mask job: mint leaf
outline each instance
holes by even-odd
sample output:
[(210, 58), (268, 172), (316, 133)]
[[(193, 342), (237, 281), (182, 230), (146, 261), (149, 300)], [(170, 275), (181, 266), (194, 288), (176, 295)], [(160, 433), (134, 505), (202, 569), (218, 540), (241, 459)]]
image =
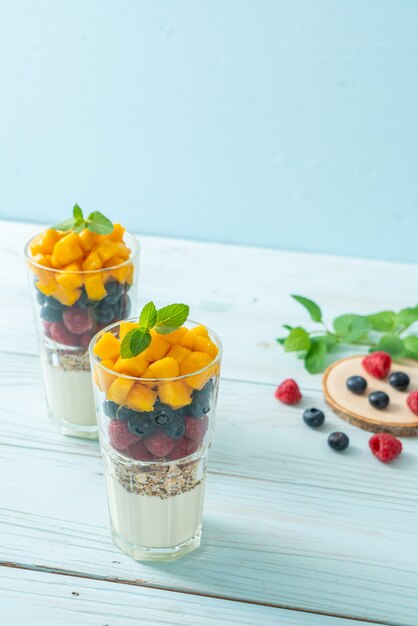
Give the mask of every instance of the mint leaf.
[(100, 212), (96, 211), (91, 213), (87, 218), (86, 223), (89, 230), (95, 233), (104, 235), (109, 234), (113, 232), (113, 225), (111, 221)]
[(316, 322), (322, 322), (322, 312), (320, 308), (316, 303), (309, 299), (302, 296), (292, 294), (292, 297), (306, 308), (310, 315), (312, 320)]
[(82, 210), (77, 203), (76, 203), (73, 208), (73, 216), (75, 221), (78, 222), (84, 221), (84, 218)]
[(276, 340), (280, 345), (284, 345), (284, 344), (286, 340), (286, 338), (277, 338)]
[(404, 329), (409, 326), (418, 321), (418, 305), (415, 307), (402, 309), (397, 315), (397, 320), (398, 324), (404, 327)]
[(139, 320), (140, 326), (150, 329), (154, 327), (157, 321), (157, 311), (154, 303), (151, 301), (144, 306), (141, 312)]
[(306, 330), (301, 327), (296, 327), (291, 330), (289, 334), (284, 343), (284, 348), (286, 352), (306, 350), (310, 350), (311, 342), (309, 335)]
[(416, 359), (418, 359), (418, 336), (414, 336), (412, 335), (404, 338), (403, 341), (406, 351), (406, 356)]
[(353, 314), (347, 314), (335, 318), (333, 325), (336, 333), (348, 343), (352, 343), (366, 337), (370, 329), (371, 325), (367, 317)]
[(133, 329), (126, 334), (121, 343), (120, 351), (122, 358), (131, 358), (141, 353), (150, 345), (152, 338), (148, 328), (136, 328), (138, 329)]
[(287, 329), (287, 330), (291, 331), (293, 327), (287, 324), (283, 324), (283, 328)]
[(377, 349), (382, 350), (389, 353), (392, 357), (397, 358), (403, 357), (406, 353), (406, 349), (402, 339), (394, 335), (389, 335), (389, 334), (381, 337), (377, 345)]
[(189, 306), (184, 304), (172, 304), (157, 310), (157, 319), (155, 329), (159, 334), (167, 334), (179, 328), (187, 320), (189, 313)]
[(320, 338), (313, 338), (311, 346), (309, 351), (305, 358), (305, 367), (309, 373), (314, 374), (324, 371), (326, 353), (327, 351), (325, 341)]
[(324, 343), (327, 349), (330, 349), (336, 346), (339, 342), (338, 338), (333, 335), (329, 333), (325, 334), (327, 335), (318, 335), (312, 338), (311, 337), (312, 341), (320, 341)]
[(382, 332), (386, 332), (393, 331), (396, 326), (397, 317), (395, 313), (391, 311), (382, 311), (377, 313), (366, 316), (371, 325), (371, 329)]
[(52, 228), (56, 230), (65, 231), (72, 230), (75, 224), (75, 220), (72, 218), (70, 218), (58, 224), (53, 226)]

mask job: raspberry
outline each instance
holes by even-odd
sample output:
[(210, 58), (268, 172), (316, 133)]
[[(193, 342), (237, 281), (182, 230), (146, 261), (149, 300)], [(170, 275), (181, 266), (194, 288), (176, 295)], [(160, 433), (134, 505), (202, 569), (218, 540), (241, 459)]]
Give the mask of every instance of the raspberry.
[(408, 396), (406, 401), (407, 405), (412, 412), (416, 415), (418, 415), (418, 391), (412, 391)]
[(109, 427), (109, 438), (111, 446), (120, 451), (124, 451), (132, 444), (138, 442), (139, 438), (128, 430), (127, 423), (125, 422), (115, 420), (110, 422)]
[(50, 331), (51, 325), (53, 323), (44, 320), (43, 323), (44, 330), (45, 334), (47, 337), (51, 337), (51, 329)]
[(174, 446), (173, 440), (161, 430), (158, 430), (156, 433), (144, 440), (144, 444), (146, 449), (154, 455), (154, 457), (161, 458), (166, 456), (170, 453)]
[(196, 452), (199, 446), (196, 442), (186, 436), (176, 441), (172, 450), (170, 454), (170, 460), (177, 460), (184, 457), (188, 456)]
[(203, 441), (205, 435), (208, 428), (209, 421), (207, 415), (200, 418), (195, 418), (188, 416), (185, 419), (185, 424), (186, 428), (185, 435), (199, 446)]
[(295, 404), (301, 400), (302, 395), (298, 386), (296, 382), (292, 379), (286, 379), (278, 386), (275, 392), (275, 397), (280, 401), (285, 404)]
[(87, 332), (86, 332), (79, 336), (79, 344), (82, 348), (83, 347), (87, 348), (90, 342), (93, 335), (91, 331)]
[(72, 346), (78, 346), (79, 338), (78, 336), (70, 332), (62, 322), (52, 322), (49, 329), (50, 337), (55, 341), (62, 344)]
[(389, 462), (398, 456), (402, 451), (402, 442), (389, 433), (376, 433), (369, 440), (369, 446), (373, 454), (382, 462)]
[(128, 456), (135, 460), (144, 461), (151, 461), (156, 459), (147, 449), (144, 444), (144, 440), (140, 440), (135, 443), (129, 445), (125, 452), (127, 456)]
[(82, 309), (78, 307), (75, 307), (64, 310), (63, 315), (63, 320), (65, 325), (69, 331), (75, 334), (81, 335), (92, 329), (93, 325), (93, 321), (88, 310), (86, 309)]
[(371, 375), (378, 379), (382, 379), (386, 377), (391, 367), (391, 357), (388, 353), (381, 351), (376, 351), (365, 357), (362, 361), (363, 368)]

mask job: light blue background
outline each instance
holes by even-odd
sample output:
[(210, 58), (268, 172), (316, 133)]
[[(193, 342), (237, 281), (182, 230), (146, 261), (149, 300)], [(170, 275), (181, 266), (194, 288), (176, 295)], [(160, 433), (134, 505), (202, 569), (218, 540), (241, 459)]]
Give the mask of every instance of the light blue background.
[(0, 75), (1, 81), (0, 216), (52, 223), (67, 216), (75, 200), (87, 210), (99, 209), (138, 232), (413, 261), (417, 259), (418, 2), (403, 0), (259, 0), (77, 1), (0, 1)]

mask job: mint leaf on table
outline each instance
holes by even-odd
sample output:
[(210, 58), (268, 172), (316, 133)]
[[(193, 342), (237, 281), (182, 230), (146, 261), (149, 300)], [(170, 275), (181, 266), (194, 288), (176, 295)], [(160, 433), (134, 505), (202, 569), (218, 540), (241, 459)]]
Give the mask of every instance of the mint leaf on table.
[(168, 334), (179, 328), (187, 320), (189, 313), (189, 306), (182, 304), (172, 304), (157, 310), (157, 319), (154, 329), (160, 334)]
[(310, 350), (311, 342), (309, 335), (307, 331), (301, 327), (295, 327), (290, 331), (288, 336), (284, 342), (284, 348), (286, 352), (306, 350)]
[(418, 304), (416, 307), (406, 308), (401, 310), (397, 315), (397, 322), (404, 330), (409, 326), (418, 321)]
[(412, 335), (404, 338), (403, 341), (405, 348), (406, 352), (406, 356), (410, 357), (411, 358), (418, 359), (418, 336), (414, 336)]
[(403, 340), (395, 335), (389, 335), (389, 334), (381, 337), (376, 347), (378, 349), (384, 351), (388, 353), (394, 358), (403, 358), (406, 354), (406, 349)]
[(148, 328), (137, 328), (129, 331), (122, 340), (120, 350), (122, 358), (131, 358), (136, 356), (145, 350), (150, 345), (152, 338)]
[(86, 227), (91, 231), (95, 233), (103, 235), (113, 233), (113, 226), (112, 222), (99, 211), (95, 211), (90, 213), (86, 221)]
[(333, 323), (334, 329), (337, 335), (344, 339), (347, 343), (352, 343), (365, 337), (370, 329), (371, 325), (367, 317), (354, 314), (346, 314), (335, 318)]
[(157, 310), (155, 304), (151, 301), (144, 306), (141, 312), (139, 320), (140, 326), (150, 329), (154, 327), (157, 321)]
[(312, 320), (316, 322), (322, 322), (322, 312), (319, 306), (313, 301), (305, 297), (297, 295), (292, 294), (291, 297), (301, 304), (306, 308), (310, 315)]
[(366, 316), (372, 329), (378, 331), (385, 332), (389, 332), (395, 330), (397, 322), (397, 317), (395, 313), (391, 311), (382, 311), (377, 313)]
[(322, 372), (325, 366), (325, 361), (326, 357), (327, 349), (325, 341), (321, 338), (313, 338), (312, 344), (307, 355), (306, 356), (304, 361), (306, 370), (312, 374), (316, 374)]

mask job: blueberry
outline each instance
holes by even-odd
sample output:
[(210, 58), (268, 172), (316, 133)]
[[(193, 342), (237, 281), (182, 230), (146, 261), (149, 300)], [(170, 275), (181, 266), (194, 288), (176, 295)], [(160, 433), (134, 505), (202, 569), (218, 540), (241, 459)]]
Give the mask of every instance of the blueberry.
[(103, 406), (104, 413), (108, 416), (112, 418), (116, 418), (118, 409), (120, 405), (117, 404), (112, 401), (108, 400), (104, 401)]
[(98, 321), (103, 323), (107, 323), (111, 322), (115, 315), (114, 308), (110, 306), (103, 306), (101, 305), (92, 311), (93, 317)]
[(211, 398), (213, 390), (213, 382), (211, 378), (202, 389), (194, 391), (191, 405), (188, 412), (190, 416), (195, 417), (200, 417), (206, 414), (210, 411)]
[(61, 311), (64, 309), (64, 305), (52, 296), (46, 296), (45, 298), (45, 302), (52, 308)]
[(38, 290), (36, 295), (38, 303), (41, 305), (44, 304), (46, 298), (44, 294), (40, 291)]
[(182, 437), (185, 433), (185, 423), (184, 418), (180, 415), (176, 415), (172, 421), (168, 425), (164, 427), (164, 432), (169, 436), (174, 439)]
[[(127, 409), (125, 411), (130, 411), (128, 419), (128, 427), (129, 431), (139, 436), (146, 437), (150, 436), (156, 431), (158, 427), (152, 419), (151, 417), (151, 413), (138, 412)], [(118, 415), (122, 412), (120, 408)]]
[(173, 409), (169, 406), (159, 402), (158, 401), (155, 405), (153, 410), (151, 414), (151, 418), (156, 425), (162, 427), (167, 425), (171, 423), (174, 419), (174, 413)]
[(116, 303), (121, 297), (123, 293), (123, 286), (119, 283), (115, 281), (112, 281), (107, 283), (105, 287), (107, 294), (101, 303), (108, 305), (112, 305)]
[(347, 379), (346, 384), (347, 388), (353, 393), (357, 395), (362, 395), (367, 387), (367, 381), (361, 376), (355, 375), (357, 376), (352, 376)]
[(42, 306), (40, 314), (42, 319), (49, 322), (58, 322), (62, 320), (62, 310), (59, 310), (50, 306), (51, 305), (46, 303)]
[(118, 316), (123, 319), (129, 316), (131, 309), (131, 304), (129, 296), (126, 294), (124, 294), (119, 301), (120, 311)]
[(349, 438), (345, 433), (341, 432), (334, 432), (329, 435), (328, 440), (328, 445), (333, 449), (337, 451), (343, 451), (348, 447), (349, 443)]
[(131, 409), (126, 406), (123, 406), (117, 405), (117, 409), (116, 418), (121, 421), (128, 421), (130, 417), (134, 417), (138, 414), (137, 412)]
[(324, 423), (325, 417), (323, 411), (315, 408), (309, 408), (304, 411), (303, 415), (303, 419), (306, 424), (311, 427), (315, 428), (320, 427)]
[(405, 391), (411, 381), (409, 377), (406, 373), (398, 371), (400, 372), (393, 372), (389, 378), (389, 382), (391, 386), (400, 391)]
[(76, 303), (79, 307), (84, 308), (94, 308), (98, 306), (99, 305), (99, 301), (90, 300), (88, 297), (84, 287), (82, 287), (81, 293)]
[(390, 401), (389, 396), (385, 392), (381, 391), (375, 391), (370, 393), (368, 398), (371, 405), (377, 409), (382, 410), (388, 406)]

